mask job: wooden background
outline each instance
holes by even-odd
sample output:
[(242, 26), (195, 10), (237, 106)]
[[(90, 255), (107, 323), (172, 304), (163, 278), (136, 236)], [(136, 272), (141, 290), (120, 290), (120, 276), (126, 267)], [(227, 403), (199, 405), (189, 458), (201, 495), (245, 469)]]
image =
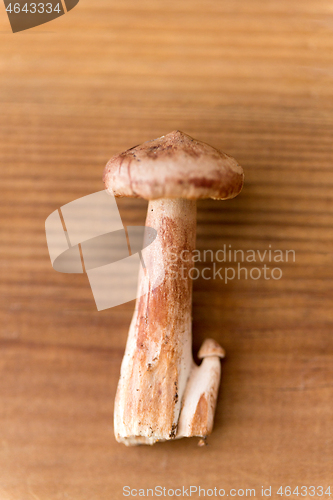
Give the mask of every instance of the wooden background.
[[(121, 0), (82, 0), (73, 11), (47, 25), (12, 35), (4, 7), (0, 4), (0, 271), (0, 500), (107, 500), (123, 498), (122, 487), (187, 486), (230, 488), (256, 488), (259, 498), (261, 486), (333, 485), (333, 332), (332, 286), (333, 160), (333, 3), (325, 0)], [(115, 442), (112, 423), (113, 401), (134, 302), (101, 312), (97, 312), (86, 276), (59, 274), (51, 268), (43, 225), (47, 216), (63, 204), (104, 188), (100, 177), (110, 155), (178, 128), (233, 155), (245, 169), (246, 183), (240, 196), (229, 202), (202, 201), (198, 208), (198, 249), (219, 249), (225, 244), (245, 250), (295, 249), (297, 262), (284, 264), (282, 280), (235, 280), (226, 285), (220, 280), (194, 282), (194, 351), (207, 335), (219, 340), (227, 351), (218, 403), (215, 428), (206, 448), (198, 448), (196, 438), (147, 447), (127, 448)], [(141, 224), (145, 215), (145, 202), (123, 199), (120, 206), (124, 224)]]

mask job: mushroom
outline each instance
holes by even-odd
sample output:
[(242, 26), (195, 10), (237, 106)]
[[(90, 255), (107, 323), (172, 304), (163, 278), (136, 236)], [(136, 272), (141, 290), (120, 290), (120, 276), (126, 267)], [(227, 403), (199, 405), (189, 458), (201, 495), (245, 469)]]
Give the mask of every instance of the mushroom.
[(212, 339), (206, 339), (202, 345), (198, 353), (198, 358), (203, 360), (199, 367), (193, 362), (189, 378), (187, 383), (180, 415), (177, 430), (177, 438), (197, 436), (204, 438), (212, 432), (216, 403), (220, 380), (221, 372), (220, 358), (225, 358), (225, 351), (217, 342)]
[[(116, 440), (127, 445), (150, 444), (185, 436), (197, 436), (204, 438), (211, 432), (220, 378), (220, 357), (225, 356), (222, 349), (214, 340), (206, 340), (199, 352), (199, 358), (204, 358), (199, 368), (194, 362), (192, 355), (192, 282), (190, 270), (193, 266), (192, 258), (196, 237), (196, 200), (210, 198), (222, 200), (235, 197), (243, 187), (243, 170), (233, 158), (202, 142), (194, 139), (180, 131), (173, 131), (165, 136), (146, 142), (112, 158), (105, 167), (103, 179), (107, 188), (117, 197), (139, 197), (149, 200), (146, 225), (157, 230), (157, 239), (143, 250), (145, 262), (149, 268), (153, 268), (153, 275), (140, 271), (136, 305), (129, 331), (114, 407), (114, 429)], [(171, 248), (173, 257), (171, 269), (170, 264)], [(174, 272), (183, 266), (182, 273)]]

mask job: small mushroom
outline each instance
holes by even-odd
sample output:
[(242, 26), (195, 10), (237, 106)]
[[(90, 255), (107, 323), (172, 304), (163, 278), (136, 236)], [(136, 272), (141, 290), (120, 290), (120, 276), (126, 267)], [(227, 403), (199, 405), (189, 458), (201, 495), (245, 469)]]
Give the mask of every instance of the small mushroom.
[[(196, 200), (205, 198), (222, 199), (234, 198), (241, 190), (243, 183), (243, 170), (233, 158), (179, 131), (174, 132), (130, 149), (110, 159), (104, 171), (105, 186), (116, 196), (140, 197), (149, 200), (146, 225), (158, 231), (156, 240), (144, 249), (144, 259), (153, 274), (140, 271), (138, 297), (128, 336), (114, 407), (114, 428), (117, 441), (130, 445), (149, 444), (185, 436), (199, 436), (204, 438), (211, 432), (220, 377), (220, 357), (224, 356), (222, 348), (213, 340), (205, 341), (198, 355), (204, 359), (198, 368), (192, 359), (192, 283), (189, 272), (193, 265), (192, 257), (196, 238)], [(170, 249), (174, 256), (172, 269), (170, 269)], [(182, 265), (183, 273), (175, 273)]]
[(212, 432), (216, 403), (220, 381), (221, 373), (221, 369), (220, 358), (225, 358), (225, 351), (214, 339), (206, 339), (202, 345), (198, 353), (198, 358), (203, 360), (199, 367), (193, 362), (189, 378), (187, 383), (185, 392), (177, 430), (177, 438), (197, 436), (204, 438)]

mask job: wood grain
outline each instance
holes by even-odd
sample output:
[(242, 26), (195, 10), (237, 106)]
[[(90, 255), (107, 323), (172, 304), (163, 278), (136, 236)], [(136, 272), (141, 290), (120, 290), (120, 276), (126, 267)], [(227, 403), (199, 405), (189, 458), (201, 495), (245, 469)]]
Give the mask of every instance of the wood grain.
[[(333, 4), (325, 0), (269, 0), (205, 0), (133, 1), (82, 0), (75, 9), (52, 23), (12, 35), (4, 7), (0, 4), (0, 233), (0, 371), (0, 500), (106, 500), (123, 498), (122, 487), (145, 488), (160, 485), (171, 488), (194, 485), (209, 488), (256, 488), (259, 497), (261, 486), (332, 485), (333, 316), (332, 301), (333, 144)], [(294, 249), (297, 261), (282, 264), (283, 277), (279, 280), (197, 280), (194, 285), (193, 329), (195, 353), (204, 338), (211, 335), (227, 349), (214, 430), (207, 447), (199, 448), (193, 439), (129, 449), (115, 442), (112, 424), (113, 401), (134, 302), (97, 313), (86, 276), (59, 274), (51, 268), (44, 232), (45, 217), (67, 202), (104, 188), (101, 179), (104, 165), (113, 154), (178, 128), (233, 155), (245, 169), (245, 186), (240, 196), (229, 202), (202, 201), (198, 205), (198, 248), (218, 250), (225, 244), (241, 250)], [(140, 224), (145, 218), (146, 202), (138, 200), (120, 200), (119, 207), (125, 224)]]

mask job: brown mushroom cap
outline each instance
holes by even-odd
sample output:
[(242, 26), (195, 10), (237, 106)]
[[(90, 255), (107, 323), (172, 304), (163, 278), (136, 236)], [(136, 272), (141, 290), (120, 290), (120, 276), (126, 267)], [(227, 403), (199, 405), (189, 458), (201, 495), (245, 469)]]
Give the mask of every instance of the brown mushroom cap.
[(204, 342), (201, 347), (198, 353), (198, 359), (203, 359), (207, 357), (216, 356), (222, 358), (226, 357), (225, 356), (225, 352), (223, 348), (213, 339), (211, 339), (207, 338)]
[(243, 185), (243, 170), (233, 158), (203, 142), (199, 141), (180, 131), (174, 131), (166, 135), (130, 149), (110, 159), (105, 168), (103, 179), (107, 189), (111, 189), (116, 197), (141, 197), (148, 200), (163, 198), (174, 198), (197, 199), (209, 198), (218, 199), (227, 199), (235, 197), (241, 190)]

